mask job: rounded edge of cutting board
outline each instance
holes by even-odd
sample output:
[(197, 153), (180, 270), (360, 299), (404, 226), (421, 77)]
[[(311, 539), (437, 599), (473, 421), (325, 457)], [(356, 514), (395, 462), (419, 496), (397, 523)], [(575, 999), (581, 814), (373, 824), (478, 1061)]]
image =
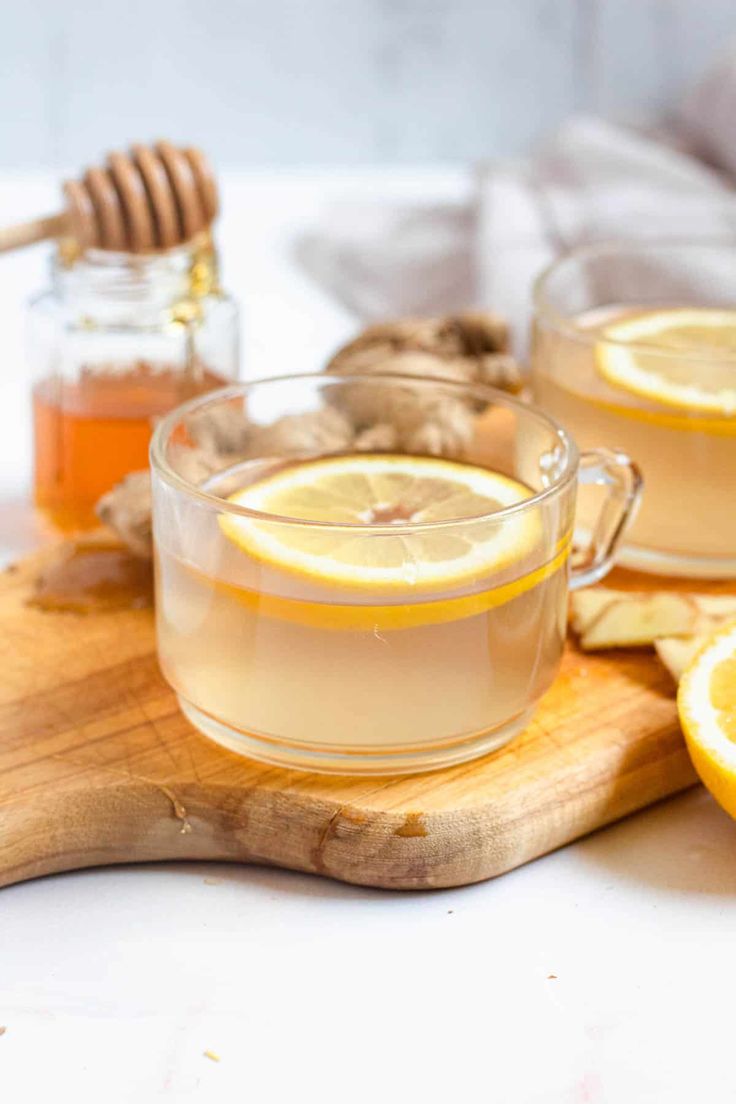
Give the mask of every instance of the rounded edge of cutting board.
[(589, 657), (568, 649), (563, 674), (545, 698), (529, 730), (498, 753), (433, 774), (364, 779), (311, 775), (271, 768), (234, 755), (203, 739), (185, 720), (157, 667), (151, 610), (129, 610), (87, 615), (43, 612), (26, 606), (35, 574), (49, 553), (44, 551), (0, 576), (0, 766), (0, 886), (56, 872), (109, 864), (193, 859), (265, 864), (314, 873), (359, 885), (406, 890), (460, 886), (498, 875), (695, 782), (682, 741), (666, 676), (650, 656)]

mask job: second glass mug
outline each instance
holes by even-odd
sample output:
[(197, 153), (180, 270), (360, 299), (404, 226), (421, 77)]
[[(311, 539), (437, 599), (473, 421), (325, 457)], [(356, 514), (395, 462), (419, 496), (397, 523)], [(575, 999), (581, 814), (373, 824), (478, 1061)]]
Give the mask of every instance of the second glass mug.
[[(703, 349), (664, 344), (622, 344), (609, 334), (610, 323), (661, 309), (724, 309), (732, 313), (736, 294), (736, 241), (723, 242), (653, 242), (602, 244), (581, 248), (554, 262), (536, 283), (532, 367), (533, 398), (569, 429), (583, 449), (591, 444), (620, 447), (637, 458), (647, 484), (646, 498), (617, 558), (624, 566), (664, 575), (723, 578), (736, 576), (736, 513), (732, 504), (736, 465), (736, 412), (725, 399), (721, 413), (699, 411), (696, 405), (673, 404), (664, 391), (660, 399), (643, 396), (609, 380), (600, 365), (627, 350), (643, 358), (652, 374), (698, 384), (704, 391), (736, 395), (736, 362), (733, 344)], [(586, 530), (592, 510), (583, 494), (578, 509), (580, 529)]]
[[(280, 766), (344, 774), (389, 774), (429, 770), (468, 760), (502, 746), (528, 724), (538, 701), (557, 674), (565, 638), (568, 589), (592, 583), (609, 571), (620, 536), (639, 499), (640, 479), (635, 465), (622, 453), (596, 449), (580, 454), (566, 432), (544, 413), (485, 386), (388, 375), (342, 376), (316, 374), (263, 380), (227, 388), (184, 404), (160, 422), (152, 443), (157, 630), (160, 664), (186, 715), (202, 733), (234, 751)], [(509, 506), (467, 516), (445, 505), (390, 521), (384, 509), (354, 523), (280, 514), (237, 504), (230, 495), (324, 455), (348, 459), (358, 473), (382, 455), (283, 433), (327, 412), (345, 414), (358, 388), (362, 410), (385, 410), (387, 401), (427, 402), (463, 413), (467, 430), (456, 443), (447, 470), (473, 482), (480, 468), (496, 473), (529, 496)], [(589, 545), (573, 568), (570, 563), (577, 482), (602, 485), (604, 501)], [(372, 586), (349, 569), (352, 564), (391, 564), (393, 587)], [(315, 572), (296, 570), (278, 552), (298, 548), (320, 568)], [(471, 573), (455, 573), (453, 558), (470, 550), (478, 565)], [(246, 460), (234, 453), (232, 440), (252, 441)], [(210, 428), (218, 424), (228, 429), (218, 444)], [(323, 563), (343, 564), (333, 579)], [(505, 547), (504, 556), (484, 552)]]

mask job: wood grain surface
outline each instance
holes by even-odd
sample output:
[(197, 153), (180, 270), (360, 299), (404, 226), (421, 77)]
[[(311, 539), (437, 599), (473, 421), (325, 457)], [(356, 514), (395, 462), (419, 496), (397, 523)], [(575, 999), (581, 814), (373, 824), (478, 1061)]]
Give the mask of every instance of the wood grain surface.
[[(202, 738), (183, 718), (157, 667), (151, 609), (95, 613), (47, 612), (27, 606), (38, 557), (6, 570), (0, 583), (0, 885), (68, 869), (112, 863), (178, 859), (209, 859), (276, 865), (373, 886), (402, 889), (454, 886), (491, 878), (695, 782), (680, 734), (670, 678), (650, 653), (630, 651), (592, 657), (569, 645), (560, 675), (527, 732), (503, 750), (478, 761), (415, 777), (351, 778), (319, 776), (263, 766), (230, 753)], [(616, 584), (629, 587), (643, 578), (619, 575)]]

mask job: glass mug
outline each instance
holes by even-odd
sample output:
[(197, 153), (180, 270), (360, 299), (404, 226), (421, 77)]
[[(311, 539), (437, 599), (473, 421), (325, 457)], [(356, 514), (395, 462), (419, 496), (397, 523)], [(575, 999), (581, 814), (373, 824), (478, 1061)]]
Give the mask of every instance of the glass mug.
[[(197, 397), (161, 420), (152, 443), (157, 635), (160, 664), (187, 717), (204, 734), (235, 752), (285, 767), (348, 774), (408, 773), (459, 763), (498, 748), (523, 729), (557, 672), (565, 638), (568, 589), (595, 582), (608, 571), (626, 521), (637, 503), (641, 484), (636, 467), (621, 453), (594, 449), (581, 456), (566, 432), (547, 415), (486, 386), (389, 375), (338, 376), (318, 374), (256, 381)], [(569, 567), (577, 482), (603, 486), (604, 502), (591, 541), (574, 568)], [(426, 410), (445, 456), (440, 460), (419, 452), (420, 437), (402, 438), (408, 411)], [(359, 451), (389, 440), (393, 433), (391, 452)]]
[[(600, 245), (575, 251), (552, 265), (536, 282), (532, 361), (534, 400), (567, 427), (583, 449), (593, 444), (621, 448), (636, 457), (646, 481), (646, 497), (621, 550), (619, 561), (626, 566), (668, 575), (712, 577), (736, 576), (736, 512), (732, 504), (736, 467), (736, 331), (720, 346), (696, 347), (652, 337), (643, 345), (607, 337), (611, 324), (650, 312), (686, 308), (691, 319), (704, 309), (731, 311), (736, 327), (736, 242)], [(622, 355), (629, 359), (632, 353), (656, 385), (649, 390), (609, 369)], [(593, 509), (582, 495), (578, 510), (581, 527), (587, 528)], [(671, 388), (668, 383), (694, 385), (700, 408), (689, 391)], [(657, 380), (666, 383), (657, 395)]]

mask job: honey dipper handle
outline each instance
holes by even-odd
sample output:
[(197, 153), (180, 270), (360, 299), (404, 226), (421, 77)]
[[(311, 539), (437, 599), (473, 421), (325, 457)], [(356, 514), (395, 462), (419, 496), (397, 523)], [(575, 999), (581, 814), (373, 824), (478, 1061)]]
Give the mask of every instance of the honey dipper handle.
[(68, 224), (66, 214), (58, 214), (56, 215), (39, 218), (7, 227), (0, 227), (0, 253), (22, 247), (44, 240), (60, 236), (66, 231)]

